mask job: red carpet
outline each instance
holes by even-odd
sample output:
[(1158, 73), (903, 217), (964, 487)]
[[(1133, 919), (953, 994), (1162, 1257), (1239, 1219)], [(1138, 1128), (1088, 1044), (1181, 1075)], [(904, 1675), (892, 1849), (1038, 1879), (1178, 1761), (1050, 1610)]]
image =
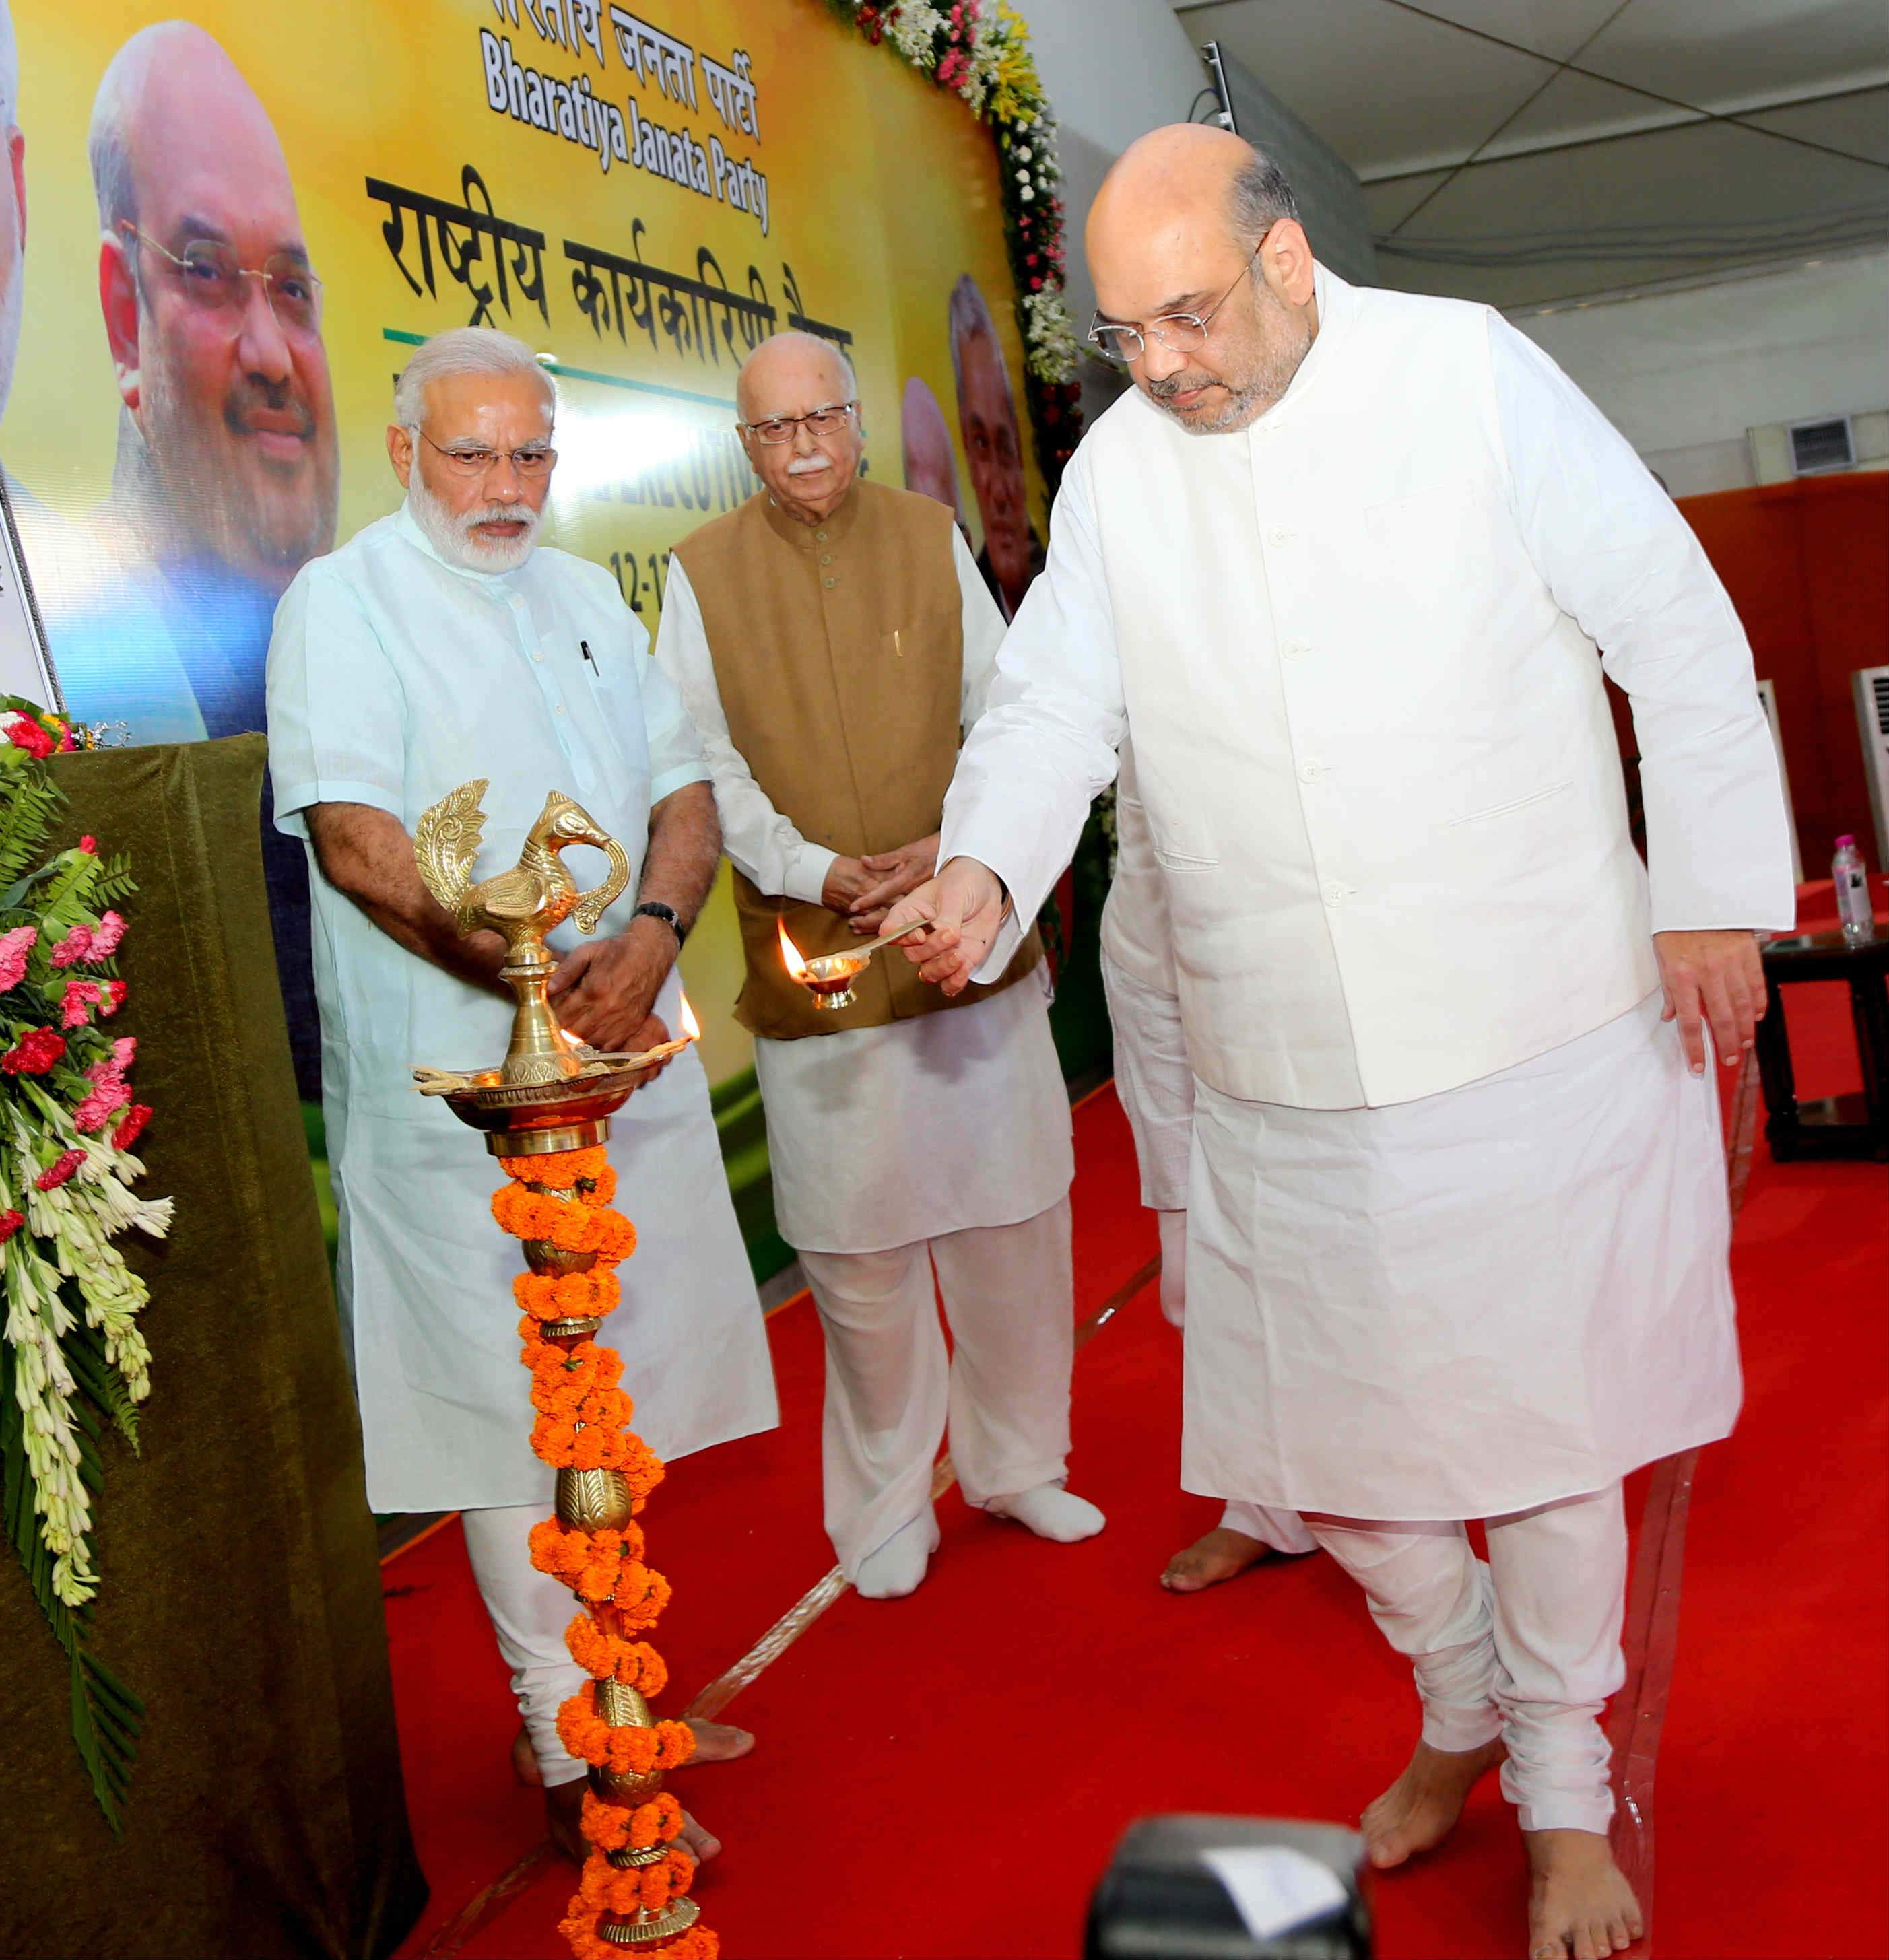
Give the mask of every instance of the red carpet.
[[(679, 1792), (728, 1842), (697, 1888), (730, 1960), (1062, 1960), (1078, 1952), (1085, 1898), (1119, 1831), (1139, 1813), (1186, 1809), (1346, 1818), (1401, 1765), (1415, 1726), (1406, 1671), (1383, 1649), (1352, 1586), (1322, 1558), (1257, 1571), (1209, 1595), (1173, 1599), (1153, 1583), (1167, 1554), (1212, 1522), (1214, 1507), (1177, 1491), (1179, 1348), (1145, 1287), (1078, 1357), (1072, 1483), (1109, 1513), (1109, 1530), (1084, 1546), (1052, 1547), (943, 1500), (944, 1544), (925, 1586), (905, 1602), (840, 1599), (730, 1710), (762, 1739), (751, 1759), (680, 1775)], [(1656, 1786), (1658, 1960), (1867, 1960), (1889, 1952), (1882, 1874), (1889, 1866), (1889, 1707), (1885, 1707), (1884, 1318), (1889, 1294), (1889, 1170), (1878, 1165), (1773, 1166), (1759, 1143), (1735, 1249), (1750, 1392), (1738, 1435), (1705, 1452), (1691, 1510), (1677, 1672)], [(572, 1884), (569, 1867), (527, 1867), (515, 1894), (468, 1930), (463, 1908), (524, 1859), (540, 1836), (537, 1795), (511, 1785), (506, 1755), (517, 1720), (451, 1526), (387, 1567), (399, 1717), (416, 1836), (435, 1899), (402, 1954), (560, 1960), (555, 1922)], [(654, 1561), (676, 1581), (676, 1600), (659, 1633), (682, 1699), (720, 1673), (828, 1569), (817, 1494), (818, 1330), (804, 1301), (772, 1322), (782, 1429), (676, 1465), (648, 1514)], [(1524, 1883), (1512, 1815), (1487, 1785), (1442, 1853), (1377, 1885), (1379, 1952), (1390, 1960), (1494, 1960), (1518, 1951)], [(1126, 1127), (1108, 1093), (1078, 1112), (1078, 1312), (1086, 1317), (1153, 1255), (1152, 1220), (1138, 1207)], [(1792, 989), (1792, 1030), (1800, 1058), (1827, 1051), (1827, 1082), (1799, 1062), (1806, 1093), (1836, 1089), (1846, 1022)]]

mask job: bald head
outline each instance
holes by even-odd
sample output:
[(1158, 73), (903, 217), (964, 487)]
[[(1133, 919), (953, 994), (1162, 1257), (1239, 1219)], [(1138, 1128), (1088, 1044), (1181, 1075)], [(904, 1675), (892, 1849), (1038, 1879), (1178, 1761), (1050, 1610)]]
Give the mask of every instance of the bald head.
[(850, 363), (839, 348), (823, 338), (801, 331), (787, 331), (769, 338), (744, 363), (737, 380), (737, 402), (744, 420), (750, 422), (786, 412), (774, 399), (779, 395), (813, 388), (819, 404), (852, 400), (857, 387)]
[[(813, 526), (832, 514), (850, 492), (863, 453), (864, 437), (856, 401), (856, 383), (850, 363), (842, 351), (823, 339), (802, 332), (787, 332), (769, 339), (744, 362), (737, 382), (737, 429), (751, 466), (776, 507), (791, 518)], [(830, 426), (817, 428), (806, 418), (824, 409)], [(764, 440), (754, 425), (766, 424), (776, 441)]]
[(107, 68), (96, 96), (88, 145), (101, 226), (100, 294), (124, 411), (115, 485), (120, 500), (159, 549), (212, 555), (278, 590), (304, 561), (333, 544), (338, 488), (338, 448), (320, 315), (320, 299), (284, 153), (265, 107), (218, 42), (197, 26), (174, 20), (144, 29), (128, 40)]
[(110, 232), (123, 220), (139, 222), (158, 180), (186, 194), (193, 182), (208, 178), (220, 188), (234, 182), (250, 185), (260, 200), (284, 202), (293, 212), (293, 192), (282, 148), (266, 111), (225, 49), (209, 33), (190, 23), (176, 20), (145, 28), (126, 41), (106, 70), (96, 97), (88, 144), (102, 228)]
[(1102, 322), (1135, 330), (1117, 336), (1138, 387), (1188, 428), (1198, 434), (1228, 432), (1247, 426), (1282, 394), (1317, 331), (1312, 257), (1290, 186), (1273, 163), (1234, 135), (1218, 128), (1190, 123), (1164, 126), (1136, 141), (1117, 161), (1092, 205), (1085, 240)]

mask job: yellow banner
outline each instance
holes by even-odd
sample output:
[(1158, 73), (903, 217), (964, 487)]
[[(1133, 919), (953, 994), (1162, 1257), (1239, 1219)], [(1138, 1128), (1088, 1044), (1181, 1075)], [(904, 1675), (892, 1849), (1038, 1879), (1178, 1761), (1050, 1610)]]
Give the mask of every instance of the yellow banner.
[[(416, 340), (470, 322), (508, 328), (549, 358), (560, 399), (548, 540), (608, 565), (653, 633), (670, 548), (754, 487), (731, 427), (738, 364), (770, 332), (804, 327), (843, 345), (858, 368), (870, 472), (956, 499), (974, 542), (1005, 488), (967, 466), (953, 357), (952, 294), (967, 274), (983, 299), (1020, 404), (1021, 361), (990, 139), (960, 102), (808, 0), (422, 0), (285, 10), (205, 4), (186, 22), (123, 0), (68, 0), (16, 18), (24, 257), (0, 224), (0, 450), (71, 710), (145, 741), (260, 727), (263, 660), (274, 601), (298, 566), (400, 502), (384, 447), (393, 378)], [(746, 1065), (747, 1042), (730, 1019), (740, 953), (722, 894), (685, 956), (712, 1080)], [(1018, 438), (1008, 466), (1041, 530), (1042, 482)], [(247, 274), (268, 272), (272, 307), (248, 304)]]

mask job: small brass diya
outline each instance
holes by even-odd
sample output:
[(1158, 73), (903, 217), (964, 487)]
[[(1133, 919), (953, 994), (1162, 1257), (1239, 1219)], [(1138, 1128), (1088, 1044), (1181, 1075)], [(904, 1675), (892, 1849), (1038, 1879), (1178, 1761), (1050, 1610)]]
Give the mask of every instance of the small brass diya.
[(929, 928), (929, 921), (920, 921), (845, 951), (806, 959), (787, 933), (783, 921), (776, 921), (783, 963), (789, 976), (808, 990), (814, 1009), (830, 1011), (841, 1010), (855, 1003), (852, 983), (866, 967), (874, 953)]

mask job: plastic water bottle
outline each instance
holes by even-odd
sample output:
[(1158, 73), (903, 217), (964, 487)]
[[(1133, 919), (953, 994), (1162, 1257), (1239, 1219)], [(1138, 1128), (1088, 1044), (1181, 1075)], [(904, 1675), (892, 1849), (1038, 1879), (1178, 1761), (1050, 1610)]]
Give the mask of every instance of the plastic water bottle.
[(1852, 834), (1839, 835), (1832, 867), (1839, 918), (1846, 946), (1857, 947), (1869, 943), (1875, 937), (1872, 903), (1868, 888), (1866, 867)]

